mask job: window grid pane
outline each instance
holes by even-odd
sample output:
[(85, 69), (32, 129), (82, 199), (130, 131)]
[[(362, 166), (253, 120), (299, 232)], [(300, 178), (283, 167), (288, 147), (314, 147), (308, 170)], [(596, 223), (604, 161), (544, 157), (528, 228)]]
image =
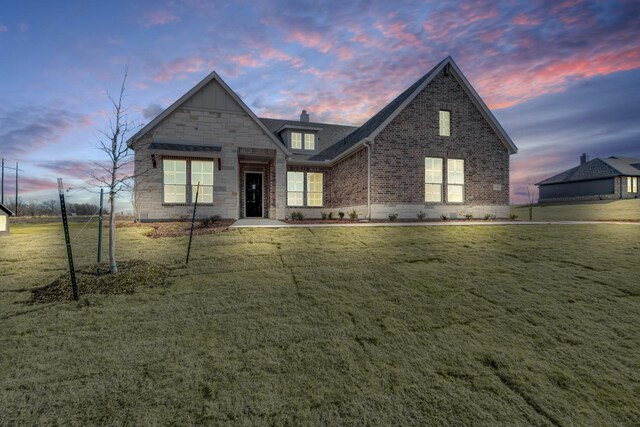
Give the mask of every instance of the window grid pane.
[(430, 202), (442, 202), (442, 191), (443, 169), (443, 162), (441, 158), (431, 158), (427, 157), (425, 160), (425, 201)]
[(186, 203), (186, 160), (181, 160), (163, 159), (164, 195), (164, 203)]
[(301, 149), (302, 147), (302, 135), (301, 133), (293, 132), (291, 135), (291, 145), (292, 149)]
[(287, 202), (288, 206), (303, 206), (304, 174), (303, 172), (287, 172)]
[(213, 203), (213, 186), (214, 178), (213, 174), (214, 166), (214, 161), (194, 161), (191, 162), (191, 179), (192, 191), (191, 196), (192, 202), (195, 202), (198, 181), (200, 184), (200, 189), (198, 195), (198, 203)]
[(425, 202), (442, 202), (442, 184), (429, 184), (425, 183)]
[(307, 173), (307, 206), (323, 206), (323, 173)]
[(450, 111), (440, 110), (439, 113), (439, 135), (442, 136), (450, 136)]
[(315, 148), (315, 135), (313, 134), (305, 134), (305, 141), (304, 146), (305, 150), (314, 150)]
[(462, 203), (463, 201), (463, 196), (464, 192), (463, 189), (463, 185), (448, 185), (447, 191), (448, 201), (449, 202), (458, 203)]

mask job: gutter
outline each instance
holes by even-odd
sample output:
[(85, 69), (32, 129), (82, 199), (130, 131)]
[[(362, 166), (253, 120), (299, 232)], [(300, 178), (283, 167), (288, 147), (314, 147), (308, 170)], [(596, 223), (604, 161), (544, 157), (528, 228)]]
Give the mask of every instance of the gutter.
[(371, 148), (374, 141), (368, 137), (363, 140), (363, 145), (367, 147), (367, 162), (368, 160), (367, 177), (367, 219), (371, 221)]

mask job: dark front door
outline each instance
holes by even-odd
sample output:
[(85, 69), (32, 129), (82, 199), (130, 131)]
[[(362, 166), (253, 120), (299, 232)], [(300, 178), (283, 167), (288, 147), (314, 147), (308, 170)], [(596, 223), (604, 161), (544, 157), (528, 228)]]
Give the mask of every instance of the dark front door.
[(246, 217), (263, 217), (262, 198), (262, 174), (258, 173), (247, 173), (245, 177), (245, 195)]

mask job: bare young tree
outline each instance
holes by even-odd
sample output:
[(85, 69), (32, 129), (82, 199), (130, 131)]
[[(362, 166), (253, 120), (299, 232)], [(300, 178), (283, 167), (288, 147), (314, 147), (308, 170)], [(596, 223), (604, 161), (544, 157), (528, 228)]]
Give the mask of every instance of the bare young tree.
[(529, 212), (529, 219), (531, 222), (533, 215), (533, 210), (536, 199), (536, 187), (534, 183), (530, 182), (529, 181), (526, 185), (527, 199), (527, 204)]
[(117, 97), (108, 96), (112, 108), (109, 118), (109, 124), (106, 131), (101, 132), (102, 136), (99, 140), (99, 149), (107, 155), (109, 161), (104, 164), (96, 163), (101, 173), (92, 175), (93, 179), (101, 185), (106, 186), (109, 206), (109, 242), (108, 246), (110, 270), (110, 274), (116, 274), (118, 270), (116, 260), (116, 215), (115, 202), (119, 192), (128, 188), (126, 182), (132, 179), (132, 173), (128, 172), (133, 161), (130, 148), (127, 144), (127, 136), (134, 128), (134, 123), (128, 119), (128, 111), (124, 104), (124, 98), (128, 73), (128, 67), (126, 67), (119, 92)]

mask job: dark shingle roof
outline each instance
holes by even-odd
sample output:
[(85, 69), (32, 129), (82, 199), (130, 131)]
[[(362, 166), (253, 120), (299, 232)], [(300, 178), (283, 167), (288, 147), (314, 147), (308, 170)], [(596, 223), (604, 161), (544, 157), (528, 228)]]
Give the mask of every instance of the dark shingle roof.
[[(280, 139), (280, 141), (284, 144), (280, 136), (276, 131), (285, 125), (302, 128), (306, 127), (313, 128), (320, 128), (316, 141), (317, 147), (317, 152), (321, 152), (344, 138), (359, 128), (353, 126), (313, 122), (303, 122), (291, 120), (264, 118), (260, 118), (263, 124)], [(303, 158), (304, 154), (295, 153), (297, 158)], [(312, 157), (317, 153), (314, 153), (306, 157)]]
[(640, 169), (636, 168), (632, 165), (640, 160), (626, 157), (613, 156), (608, 158), (597, 158), (553, 176), (537, 183), (536, 185), (545, 185), (607, 178), (611, 177), (625, 175), (640, 175)]
[(5, 212), (8, 216), (12, 216), (14, 215), (12, 211), (7, 208), (7, 207), (2, 204), (0, 204), (0, 210)]

